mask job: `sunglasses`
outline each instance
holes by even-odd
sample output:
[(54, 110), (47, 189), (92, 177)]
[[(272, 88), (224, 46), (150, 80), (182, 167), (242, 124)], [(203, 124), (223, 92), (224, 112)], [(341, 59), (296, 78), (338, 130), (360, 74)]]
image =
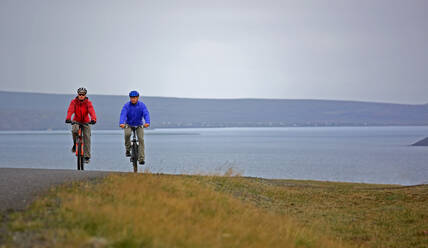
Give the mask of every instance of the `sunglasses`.
[(87, 94), (77, 94), (80, 96), (85, 96)]

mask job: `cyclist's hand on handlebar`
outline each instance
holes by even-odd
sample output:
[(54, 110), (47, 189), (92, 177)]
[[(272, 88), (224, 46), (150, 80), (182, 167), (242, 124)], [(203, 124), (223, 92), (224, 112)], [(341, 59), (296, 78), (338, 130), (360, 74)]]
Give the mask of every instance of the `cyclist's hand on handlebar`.
[(120, 124), (121, 129), (122, 128), (125, 128), (125, 124)]
[(72, 121), (68, 119), (67, 120), (66, 118), (65, 123), (72, 123)]
[(146, 128), (147, 128), (151, 125), (149, 123), (145, 123), (144, 126)]
[(96, 120), (91, 120), (90, 123), (91, 124), (93, 125), (96, 124)]

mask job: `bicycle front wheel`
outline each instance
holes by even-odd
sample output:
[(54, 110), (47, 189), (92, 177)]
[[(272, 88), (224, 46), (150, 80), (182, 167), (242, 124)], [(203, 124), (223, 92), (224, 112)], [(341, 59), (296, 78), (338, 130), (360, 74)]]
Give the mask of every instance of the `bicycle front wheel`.
[(81, 169), (82, 161), (83, 161), (82, 159), (83, 157), (81, 153), (81, 148), (80, 139), (77, 143), (76, 150), (77, 148), (77, 155), (76, 153), (77, 163), (77, 170), (80, 170)]
[[(81, 170), (84, 170), (84, 159), (83, 154), (82, 156), (81, 154), (80, 159)], [(82, 146), (82, 150), (83, 151), (83, 148)], [(82, 154), (84, 153), (82, 152)]]
[(132, 149), (132, 157), (133, 167), (134, 173), (137, 173), (138, 171), (138, 149), (136, 144), (133, 144)]

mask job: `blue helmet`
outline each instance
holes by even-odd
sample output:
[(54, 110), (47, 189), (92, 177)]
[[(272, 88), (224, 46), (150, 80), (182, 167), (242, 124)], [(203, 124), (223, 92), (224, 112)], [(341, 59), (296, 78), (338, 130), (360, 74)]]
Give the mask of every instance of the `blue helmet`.
[(132, 91), (129, 93), (129, 97), (138, 97), (139, 95), (138, 91), (134, 91), (136, 90)]

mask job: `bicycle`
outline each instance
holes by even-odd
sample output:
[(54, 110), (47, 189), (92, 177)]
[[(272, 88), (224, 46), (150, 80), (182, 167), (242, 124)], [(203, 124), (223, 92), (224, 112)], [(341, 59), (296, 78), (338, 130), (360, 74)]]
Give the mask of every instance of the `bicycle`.
[(83, 140), (84, 140), (82, 128), (83, 126), (87, 126), (90, 124), (94, 125), (92, 124), (94, 123), (85, 123), (75, 122), (73, 121), (69, 123), (72, 125), (76, 124), (79, 125), (78, 135), (76, 141), (76, 142), (74, 145), (76, 149), (75, 154), (76, 152), (77, 162), (77, 170), (84, 170), (84, 144)]
[(133, 137), (131, 143), (131, 154), (130, 161), (133, 165), (134, 174), (138, 172), (138, 155), (139, 143), (139, 139), (137, 142), (136, 134), (136, 130), (141, 127), (142, 128), (146, 128), (143, 126), (129, 126), (131, 129), (133, 133)]

